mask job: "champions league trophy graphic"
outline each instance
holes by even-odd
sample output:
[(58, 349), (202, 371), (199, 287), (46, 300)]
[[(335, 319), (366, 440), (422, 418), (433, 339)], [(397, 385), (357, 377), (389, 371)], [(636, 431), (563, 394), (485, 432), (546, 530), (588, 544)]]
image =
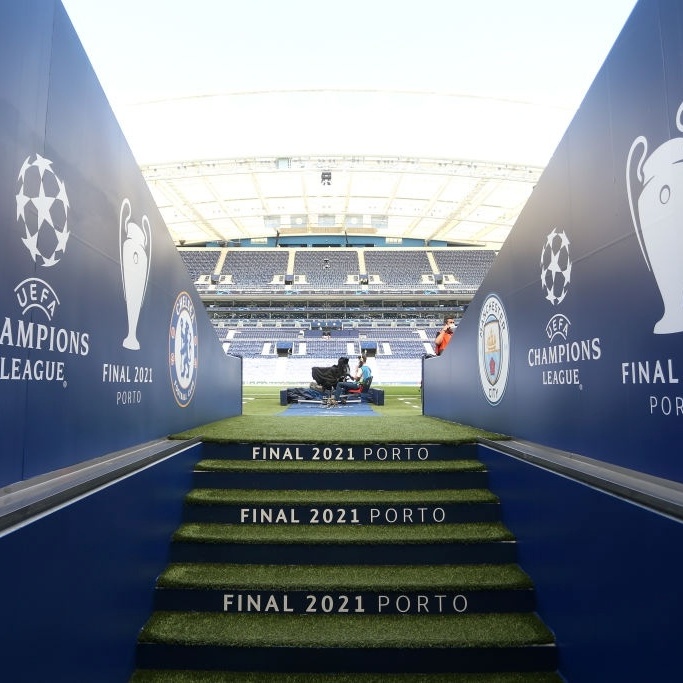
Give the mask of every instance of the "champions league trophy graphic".
[(135, 350), (141, 349), (136, 335), (139, 316), (145, 294), (149, 273), (151, 249), (151, 228), (146, 214), (142, 218), (142, 227), (130, 221), (132, 211), (130, 202), (126, 197), (122, 203), (120, 213), (119, 237), (121, 273), (128, 320), (128, 333), (122, 344), (124, 348)]
[[(632, 220), (646, 264), (653, 273), (664, 304), (664, 314), (654, 327), (654, 334), (669, 334), (683, 331), (683, 269), (680, 264), (683, 253), (683, 137), (673, 138), (663, 143), (646, 159), (648, 139), (639, 135), (632, 144), (628, 156), (626, 172), (626, 183)], [(676, 113), (676, 127), (683, 133), (683, 103)], [(635, 153), (643, 147), (635, 169), (632, 165)], [(640, 193), (634, 205), (634, 195), (638, 190)], [(636, 184), (636, 177), (641, 186), (632, 187), (632, 183)]]

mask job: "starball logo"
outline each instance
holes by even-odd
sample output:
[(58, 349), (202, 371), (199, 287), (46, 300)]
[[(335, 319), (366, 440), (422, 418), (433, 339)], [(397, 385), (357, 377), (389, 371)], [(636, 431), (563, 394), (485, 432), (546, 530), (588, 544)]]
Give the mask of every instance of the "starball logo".
[[(544, 330), (547, 341), (544, 345), (527, 350), (527, 362), (529, 367), (541, 369), (541, 385), (564, 386), (570, 385), (582, 389), (579, 364), (586, 361), (597, 360), (601, 357), (600, 339), (598, 337), (572, 341), (570, 333), (572, 324), (568, 316), (558, 311), (549, 318)], [(541, 249), (540, 260), (540, 284), (544, 299), (554, 308), (559, 307), (565, 300), (569, 292), (573, 271), (573, 263), (571, 255), (571, 242), (565, 230), (554, 227), (546, 237)]]
[[(26, 158), (18, 174), (16, 196), (17, 220), (22, 242), (28, 251), (33, 262), (42, 268), (51, 268), (57, 265), (65, 254), (70, 234), (68, 227), (69, 201), (65, 184), (54, 171), (52, 161), (37, 154)], [(52, 320), (60, 303), (58, 295), (49, 283), (39, 277), (29, 277), (17, 285), (14, 290), (23, 315), (27, 314), (33, 308), (40, 310), (48, 320)]]
[(17, 210), (17, 219), (24, 232), (22, 241), (28, 250), (34, 262), (46, 268), (56, 265), (65, 253), (69, 237), (68, 220), (69, 202), (65, 185), (52, 168), (52, 161), (36, 153), (35, 158), (27, 157), (22, 166), (18, 178), (18, 188), (16, 196)]
[(569, 252), (570, 241), (564, 231), (559, 232), (554, 228), (547, 236), (541, 252), (540, 266), (541, 270), (541, 285), (546, 299), (554, 306), (559, 305), (565, 298), (571, 281), (572, 263)]
[[(77, 356), (88, 356), (90, 349), (90, 335), (87, 331), (66, 329), (51, 323), (58, 314), (61, 303), (57, 292), (49, 282), (41, 277), (30, 276), (13, 287), (15, 299), (22, 317), (5, 316), (0, 324), (0, 381), (58, 382), (67, 387), (67, 358)], [(70, 234), (68, 226), (69, 202), (66, 186), (53, 167), (53, 162), (39, 154), (27, 156), (18, 172), (15, 193), (17, 226), (19, 238), (27, 250), (27, 270), (33, 271), (36, 266), (49, 272), (60, 263), (66, 252)], [(19, 353), (19, 349), (32, 350), (31, 354)]]

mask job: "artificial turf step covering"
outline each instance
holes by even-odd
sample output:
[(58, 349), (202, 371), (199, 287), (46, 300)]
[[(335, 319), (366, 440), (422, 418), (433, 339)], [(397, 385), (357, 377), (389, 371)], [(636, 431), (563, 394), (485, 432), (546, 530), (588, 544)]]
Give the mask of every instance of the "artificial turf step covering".
[(424, 617), (410, 615), (386, 616), (344, 615), (268, 615), (155, 612), (140, 634), (138, 656), (142, 666), (148, 668), (196, 668), (219, 669), (232, 666), (240, 670), (294, 670), (304, 662), (310, 671), (363, 671), (379, 666), (390, 672), (449, 671), (454, 667), (460, 671), (533, 670), (556, 667), (557, 656), (552, 634), (534, 614), (482, 614)]
[(303, 524), (277, 525), (224, 524), (218, 523), (186, 523), (181, 525), (174, 535), (174, 541), (213, 544), (229, 543), (250, 544), (276, 543), (281, 544), (291, 543), (328, 544), (373, 544), (470, 543), (512, 541), (514, 537), (501, 522), (481, 523), (407, 525), (336, 525), (332, 526)]
[(269, 588), (287, 590), (305, 589), (312, 590), (329, 590), (335, 588), (343, 590), (419, 590), (427, 588), (434, 590), (484, 590), (529, 589), (533, 587), (532, 581), (518, 565), (512, 564), (484, 565), (383, 565), (371, 567), (362, 564), (345, 566), (323, 565), (265, 565), (176, 563), (170, 565), (158, 578), (158, 587), (169, 588), (219, 589), (229, 585), (237, 586), (244, 589), (260, 589)]
[(196, 470), (216, 472), (240, 472), (244, 471), (275, 472), (281, 473), (292, 472), (334, 472), (338, 473), (353, 472), (380, 472), (384, 474), (394, 472), (408, 473), (431, 472), (441, 472), (485, 471), (485, 466), (481, 461), (474, 459), (444, 460), (430, 461), (396, 461), (392, 462), (372, 461), (283, 461), (250, 461), (223, 459), (202, 459), (195, 466)]
[(211, 505), (242, 504), (261, 505), (282, 503), (311, 505), (332, 504), (350, 505), (355, 504), (391, 505), (400, 504), (420, 504), (452, 502), (463, 503), (499, 503), (499, 498), (486, 489), (443, 489), (430, 491), (418, 490), (385, 491), (379, 490), (273, 490), (251, 489), (193, 489), (186, 497), (186, 502), (190, 505)]
[(423, 647), (486, 648), (553, 644), (553, 635), (535, 614), (509, 614), (438, 616), (428, 620), (413, 616), (315, 615), (306, 616), (196, 613), (189, 615), (173, 612), (155, 612), (141, 632), (140, 641), (144, 643), (246, 647), (319, 647), (332, 648), (345, 647), (362, 648), (397, 647), (414, 649)]
[(234, 671), (214, 672), (207, 671), (137, 670), (129, 683), (565, 683), (557, 673), (545, 672), (476, 673), (468, 674), (457, 673), (435, 674), (422, 673), (410, 674), (335, 673), (331, 674), (315, 673), (298, 673), (238, 672)]
[(512, 534), (499, 522), (480, 523), (402, 525), (282, 525), (199, 523), (186, 523), (181, 525), (174, 535), (169, 557), (172, 562), (230, 562), (294, 564), (298, 563), (347, 564), (410, 564), (414, 562), (416, 552), (424, 563), (507, 563), (516, 561), (516, 546)]
[(230, 460), (226, 459), (203, 459), (196, 464), (194, 475), (194, 488), (313, 489), (364, 489), (377, 490), (455, 488), (485, 488), (489, 485), (486, 468), (480, 461), (471, 459), (398, 462), (334, 461), (307, 461), (299, 462)]
[(363, 565), (344, 567), (324, 565), (301, 565), (287, 566), (267, 565), (189, 564), (173, 564), (159, 577), (154, 604), (156, 610), (176, 610), (226, 612), (280, 612), (300, 614), (330, 613), (401, 614), (425, 614), (532, 611), (535, 605), (534, 592), (529, 578), (516, 565), (486, 565), (472, 566), (450, 565), (397, 567), (393, 566), (368, 567)]

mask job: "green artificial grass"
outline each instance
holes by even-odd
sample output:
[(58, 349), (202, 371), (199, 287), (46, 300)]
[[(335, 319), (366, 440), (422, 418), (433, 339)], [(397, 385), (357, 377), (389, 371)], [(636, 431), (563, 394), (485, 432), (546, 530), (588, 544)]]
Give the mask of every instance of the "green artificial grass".
[(268, 565), (201, 563), (176, 563), (170, 565), (158, 579), (158, 587), (209, 590), (223, 590), (227, 585), (234, 589), (244, 590), (375, 591), (411, 591), (427, 589), (436, 591), (532, 589), (533, 585), (528, 575), (515, 564), (490, 565), (436, 565), (432, 566), (414, 565)]
[(511, 541), (515, 538), (503, 524), (495, 522), (484, 523), (396, 525), (335, 525), (275, 524), (271, 525), (249, 524), (183, 523), (173, 536), (175, 542), (251, 544), (384, 544), (469, 543)]
[(380, 443), (384, 444), (401, 443), (446, 443), (450, 444), (473, 443), (479, 438), (500, 439), (501, 435), (424, 416), (391, 416), (366, 421), (360, 431), (358, 420), (363, 419), (351, 416), (285, 417), (241, 415), (211, 423), (173, 435), (177, 439), (200, 438), (205, 441), (224, 443), (247, 442), (333, 443), (358, 444)]
[(385, 387), (385, 406), (371, 406), (382, 419), (345, 416), (335, 409), (333, 417), (328, 410), (321, 415), (282, 417), (287, 407), (279, 405), (279, 388), (244, 386), (243, 391), (243, 411), (241, 415), (203, 425), (172, 435), (176, 439), (200, 438), (205, 441), (228, 443), (242, 442), (341, 443), (350, 444), (391, 443), (475, 443), (479, 438), (504, 439), (504, 435), (421, 415), (419, 387)]
[[(373, 412), (380, 415), (420, 415), (422, 411), (422, 401), (419, 386), (393, 385), (383, 387), (379, 385), (375, 388), (380, 388), (384, 391), (385, 403), (381, 406), (370, 404)], [(280, 405), (280, 389), (286, 387), (281, 387), (250, 385), (244, 385), (243, 390), (243, 413), (247, 415), (266, 415), (283, 414), (288, 407)], [(318, 410), (317, 406), (311, 405), (311, 412)]]
[(387, 674), (354, 673), (350, 674), (292, 673), (259, 673), (192, 671), (140, 671), (135, 672), (129, 683), (562, 683), (563, 679), (557, 673), (543, 672), (524, 672), (469, 674), (444, 673), (436, 674)]
[(409, 649), (418, 647), (437, 648), (509, 647), (554, 643), (553, 635), (537, 616), (532, 613), (435, 615), (428, 617), (409, 615), (306, 615), (155, 612), (140, 633), (140, 642), (231, 647), (342, 647), (365, 648), (392, 647)]
[(203, 471), (238, 472), (326, 472), (379, 472), (383, 473), (396, 472), (410, 473), (459, 472), (471, 472), (486, 471), (485, 465), (477, 460), (464, 459), (452, 460), (414, 461), (362, 461), (358, 460), (330, 461), (272, 461), (250, 460), (205, 459), (198, 462), (194, 468)]
[(459, 503), (497, 503), (499, 498), (486, 489), (401, 490), (396, 491), (384, 490), (271, 490), (253, 489), (211, 489), (203, 488), (190, 491), (185, 500), (190, 505), (268, 505), (277, 504), (300, 505), (417, 505)]

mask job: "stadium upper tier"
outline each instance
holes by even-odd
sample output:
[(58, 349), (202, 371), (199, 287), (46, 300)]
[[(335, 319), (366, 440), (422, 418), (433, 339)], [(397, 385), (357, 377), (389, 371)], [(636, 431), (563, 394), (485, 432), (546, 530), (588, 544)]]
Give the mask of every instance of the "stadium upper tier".
[(361, 296), (409, 294), (471, 297), (482, 283), (496, 255), (495, 250), (463, 248), (406, 249), (392, 248), (262, 248), (250, 249), (219, 247), (215, 248), (180, 248), (179, 252), (199, 293), (207, 296), (299, 295), (303, 296), (332, 294), (355, 295)]

